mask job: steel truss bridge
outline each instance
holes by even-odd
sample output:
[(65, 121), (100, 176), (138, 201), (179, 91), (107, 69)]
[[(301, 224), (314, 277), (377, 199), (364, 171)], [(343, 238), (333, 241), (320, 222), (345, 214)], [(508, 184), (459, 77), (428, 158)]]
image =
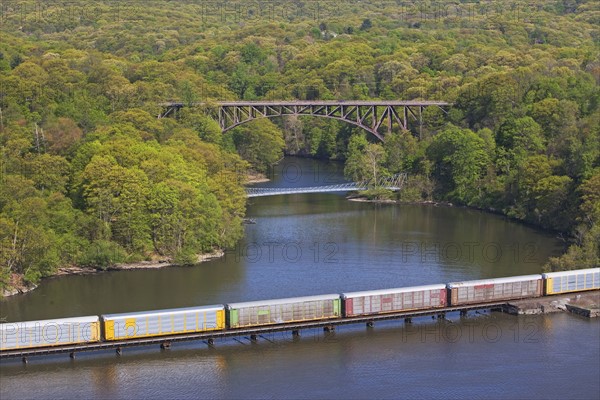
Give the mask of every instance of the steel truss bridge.
[(247, 197), (259, 197), (280, 195), (289, 194), (312, 193), (342, 192), (367, 190), (373, 188), (383, 188), (394, 191), (401, 190), (407, 178), (407, 173), (401, 173), (390, 177), (378, 179), (376, 183), (370, 180), (359, 182), (342, 183), (331, 185), (308, 187), (276, 188), (258, 188), (250, 187), (246, 188)]
[(390, 134), (394, 125), (407, 131), (409, 118), (415, 120), (422, 126), (423, 120), (423, 110), (428, 107), (437, 107), (447, 115), (447, 108), (452, 104), (441, 101), (358, 101), (354, 100), (322, 101), (299, 101), (234, 101), (210, 103), (196, 103), (188, 104), (181, 102), (170, 102), (161, 104), (164, 110), (158, 117), (161, 118), (177, 114), (179, 110), (186, 106), (192, 106), (203, 107), (217, 118), (223, 133), (240, 125), (261, 118), (269, 118), (287, 116), (314, 116), (340, 120), (357, 126), (371, 133), (379, 139), (384, 141), (384, 130)]

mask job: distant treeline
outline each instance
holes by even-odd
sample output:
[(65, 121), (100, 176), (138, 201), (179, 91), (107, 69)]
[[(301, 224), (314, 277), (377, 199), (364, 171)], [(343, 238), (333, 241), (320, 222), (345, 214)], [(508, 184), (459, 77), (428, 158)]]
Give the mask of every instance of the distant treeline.
[[(599, 4), (595, 1), (539, 1), (527, 12), (430, 13), (399, 6), (397, 2), (324, 2), (322, 7), (305, 13), (301, 2), (294, 2), (294, 12), (253, 12), (248, 8), (207, 9), (202, 2), (130, 2), (118, 11), (113, 3), (98, 4), (94, 12), (59, 11), (60, 6), (3, 8), (0, 47), (0, 286), (10, 285), (16, 274), (33, 283), (62, 265), (108, 266), (114, 263), (164, 257), (183, 263), (194, 262), (198, 253), (233, 244), (241, 236), (245, 202), (242, 184), (248, 168), (261, 172), (286, 153), (346, 160), (346, 172), (352, 179), (407, 171), (411, 179), (400, 196), (406, 200), (439, 199), (494, 210), (543, 227), (568, 233), (574, 242), (565, 256), (550, 261), (549, 269), (598, 267), (600, 250), (600, 60), (598, 54)], [(186, 108), (178, 118), (157, 119), (162, 101), (208, 102), (229, 99), (411, 99), (442, 100), (454, 103), (448, 116), (433, 108), (426, 111), (422, 128), (413, 122), (407, 132), (395, 131), (383, 144), (344, 122), (310, 117), (255, 121), (222, 135), (216, 122), (199, 109)]]

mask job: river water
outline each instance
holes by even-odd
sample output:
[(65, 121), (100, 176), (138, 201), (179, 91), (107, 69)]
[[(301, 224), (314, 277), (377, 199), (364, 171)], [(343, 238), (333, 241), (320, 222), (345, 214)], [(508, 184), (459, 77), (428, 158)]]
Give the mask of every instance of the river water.
[[(171, 397), (240, 398), (597, 398), (600, 391), (600, 322), (562, 314), (519, 318), (498, 313), (471, 313), (465, 319), (451, 313), (445, 321), (421, 318), (406, 326), (402, 321), (380, 322), (372, 330), (360, 325), (339, 327), (335, 333), (327, 335), (318, 330), (305, 330), (296, 340), (288, 333), (271, 334), (252, 343), (246, 338), (217, 340), (213, 349), (202, 343), (175, 344), (169, 351), (144, 347), (126, 350), (120, 358), (112, 352), (82, 353), (74, 361), (63, 355), (32, 359), (27, 366), (15, 361), (0, 363), (0, 398), (158, 398)], [(246, 226), (246, 237), (223, 258), (191, 267), (173, 267), (155, 270), (109, 272), (90, 276), (69, 276), (48, 280), (30, 294), (0, 300), (0, 317), (15, 321), (169, 308), (427, 284), (534, 273), (538, 273), (549, 256), (560, 254), (563, 244), (552, 236), (498, 216), (466, 209), (441, 206), (373, 204), (347, 201), (342, 193), (289, 195), (249, 199), (248, 216), (257, 222)], [(275, 187), (319, 186), (344, 181), (340, 164), (287, 158), (271, 172), (273, 180), (260, 186)]]

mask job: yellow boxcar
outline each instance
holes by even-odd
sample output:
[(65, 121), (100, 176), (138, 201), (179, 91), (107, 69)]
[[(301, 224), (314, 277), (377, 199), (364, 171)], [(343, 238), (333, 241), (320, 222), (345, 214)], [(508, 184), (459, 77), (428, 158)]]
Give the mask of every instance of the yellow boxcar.
[(100, 341), (100, 320), (98, 316), (88, 316), (86, 317), (80, 317), (57, 319), (21, 322), (7, 323), (0, 324), (0, 351), (30, 348), (36, 348), (95, 342)]
[(104, 335), (105, 340), (117, 340), (158, 336), (171, 335), (218, 330), (223, 330), (225, 326), (225, 313), (223, 304), (214, 306), (192, 307), (186, 308), (106, 315), (102, 316)]
[(548, 295), (565, 293), (583, 291), (596, 289), (600, 289), (600, 268), (592, 268), (590, 269), (585, 269), (548, 273), (544, 273), (543, 276), (545, 283), (545, 294)]

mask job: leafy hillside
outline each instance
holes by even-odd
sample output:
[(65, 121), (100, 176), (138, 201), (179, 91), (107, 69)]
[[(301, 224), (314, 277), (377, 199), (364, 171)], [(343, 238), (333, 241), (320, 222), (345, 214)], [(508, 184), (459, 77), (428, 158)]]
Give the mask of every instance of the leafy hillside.
[[(115, 262), (162, 256), (189, 263), (198, 252), (229, 245), (240, 237), (244, 200), (241, 184), (248, 164), (259, 172), (286, 153), (348, 160), (348, 175), (365, 175), (364, 164), (371, 161), (384, 173), (410, 171), (411, 183), (403, 196), (409, 200), (436, 198), (494, 210), (541, 226), (570, 233), (576, 239), (567, 256), (552, 262), (552, 268), (569, 268), (598, 265), (600, 249), (600, 73), (599, 40), (600, 7), (596, 1), (557, 1), (464, 3), (373, 1), (308, 2), (292, 1), (255, 2), (151, 1), (125, 2), (25, 2), (3, 4), (0, 31), (0, 141), (2, 148), (0, 203), (0, 281), (6, 284), (12, 273), (24, 274), (29, 282), (53, 273), (58, 266), (72, 264), (105, 266)], [(433, 110), (427, 112), (420, 142), (409, 132), (395, 132), (382, 146), (349, 125), (316, 118), (291, 118), (281, 121), (260, 120), (222, 136), (217, 125), (201, 109), (187, 108), (178, 119), (157, 119), (163, 101), (180, 100), (188, 103), (229, 99), (439, 99), (454, 103), (449, 116)]]

